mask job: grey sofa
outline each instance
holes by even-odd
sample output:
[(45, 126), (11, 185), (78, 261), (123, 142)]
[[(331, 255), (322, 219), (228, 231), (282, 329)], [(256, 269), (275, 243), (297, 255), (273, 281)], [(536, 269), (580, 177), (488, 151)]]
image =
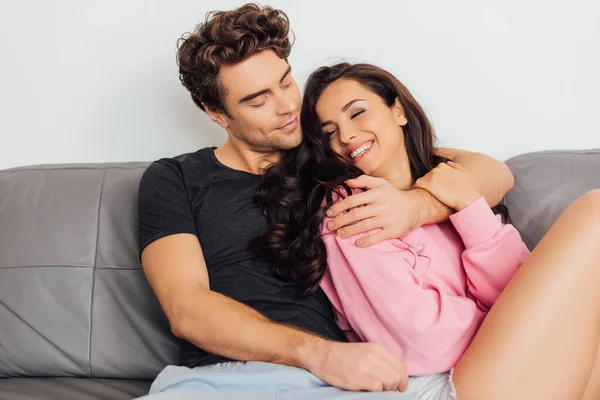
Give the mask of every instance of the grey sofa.
[[(58, 399), (65, 400), (130, 399), (147, 393), (151, 381), (164, 366), (178, 361), (178, 347), (156, 299), (146, 281), (138, 259), (136, 231), (136, 201), (138, 182), (148, 163), (33, 166), (0, 171), (0, 399), (17, 400)], [(600, 150), (548, 152), (525, 154), (507, 161), (516, 178), (515, 187), (505, 199), (514, 223), (529, 246), (533, 247), (567, 205), (586, 191), (600, 187), (600, 154)]]

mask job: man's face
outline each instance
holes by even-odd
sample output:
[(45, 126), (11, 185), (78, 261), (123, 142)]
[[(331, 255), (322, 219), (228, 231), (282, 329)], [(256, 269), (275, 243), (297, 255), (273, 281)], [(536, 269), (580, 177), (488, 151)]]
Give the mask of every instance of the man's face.
[(300, 93), (291, 73), (291, 69), (286, 61), (278, 57), (273, 50), (265, 50), (238, 64), (221, 68), (218, 78), (224, 90), (224, 103), (229, 115), (220, 114), (226, 128), (234, 138), (244, 143), (253, 151), (268, 152), (287, 150), (298, 146), (302, 138), (299, 121), (300, 102)]

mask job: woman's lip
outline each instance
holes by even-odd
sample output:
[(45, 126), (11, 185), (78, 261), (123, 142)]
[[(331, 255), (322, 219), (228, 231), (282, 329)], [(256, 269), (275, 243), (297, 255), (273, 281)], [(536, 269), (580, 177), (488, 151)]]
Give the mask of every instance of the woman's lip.
[(374, 140), (370, 139), (372, 140), (367, 140), (363, 142), (358, 145), (352, 146), (352, 147), (348, 149), (346, 153), (348, 158), (352, 159), (350, 156), (351, 153), (368, 143), (371, 143), (371, 147), (373, 145), (374, 141)]
[(351, 162), (355, 164), (359, 163), (361, 161), (370, 154), (372, 147), (370, 148), (361, 154), (357, 156), (353, 159), (351, 159)]

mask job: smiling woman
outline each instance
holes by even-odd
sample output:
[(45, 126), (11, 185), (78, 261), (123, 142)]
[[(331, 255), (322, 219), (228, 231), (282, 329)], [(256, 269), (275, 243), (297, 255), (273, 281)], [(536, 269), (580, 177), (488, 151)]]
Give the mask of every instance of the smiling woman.
[[(325, 217), (324, 200), (329, 207), (333, 202), (333, 193), (343, 187), (350, 193), (345, 181), (365, 174), (386, 179), (399, 189), (406, 189), (441, 163), (449, 160), (436, 154), (434, 144), (434, 131), (423, 109), (404, 85), (390, 73), (372, 65), (343, 63), (330, 67), (321, 67), (310, 76), (305, 89), (301, 113), (302, 141), (299, 147), (284, 155), (283, 163), (267, 172), (261, 196), (270, 214), (280, 210), (284, 212), (263, 238), (260, 247), (263, 254), (279, 267), (278, 272), (283, 278), (296, 280), (309, 292), (316, 290), (326, 268), (326, 252), (320, 236), (321, 223)], [(276, 185), (269, 179), (276, 177), (281, 170), (285, 170), (289, 180), (299, 179), (303, 193), (285, 193), (285, 185)], [(289, 204), (301, 197), (305, 203), (297, 209)]]
[[(405, 190), (410, 188), (414, 182), (410, 170), (410, 164), (406, 151), (400, 151), (405, 148), (404, 129), (408, 122), (404, 108), (397, 97), (389, 105), (384, 99), (357, 81), (349, 79), (341, 79), (327, 86), (317, 101), (315, 109), (320, 118), (324, 133), (328, 138), (331, 149), (345, 160), (360, 168), (365, 174), (384, 178), (399, 188)], [(353, 100), (343, 104), (349, 97)], [(432, 146), (430, 150), (433, 155)], [(310, 112), (307, 118), (311, 117)]]
[[(303, 285), (307, 294), (321, 287), (335, 308), (336, 320), (351, 341), (380, 343), (406, 364), (410, 379), (406, 392), (422, 400), (529, 399), (533, 398), (598, 399), (600, 391), (600, 359), (597, 355), (600, 336), (600, 277), (598, 241), (600, 237), (600, 192), (590, 192), (571, 204), (531, 254), (514, 227), (500, 221), (480, 193), (472, 178), (461, 165), (436, 156), (433, 131), (421, 107), (395, 77), (376, 66), (341, 64), (319, 69), (309, 77), (303, 101), (301, 119), (304, 136), (300, 147), (284, 159), (284, 166), (267, 173), (261, 199), (272, 220), (270, 231), (262, 238), (266, 257), (278, 266), (278, 273)], [(358, 247), (355, 241), (364, 239), (367, 231), (353, 236), (341, 235), (330, 227), (332, 220), (324, 211), (333, 204), (362, 196), (362, 200), (347, 211), (365, 225), (378, 217), (364, 214), (367, 193), (344, 185), (346, 179), (364, 173), (400, 192), (415, 186), (425, 190), (454, 212), (447, 221), (425, 224), (399, 237), (392, 237), (368, 247)], [(549, 380), (559, 364), (562, 380)], [(277, 184), (268, 180), (287, 167)], [(401, 213), (405, 210), (387, 208), (385, 214)]]

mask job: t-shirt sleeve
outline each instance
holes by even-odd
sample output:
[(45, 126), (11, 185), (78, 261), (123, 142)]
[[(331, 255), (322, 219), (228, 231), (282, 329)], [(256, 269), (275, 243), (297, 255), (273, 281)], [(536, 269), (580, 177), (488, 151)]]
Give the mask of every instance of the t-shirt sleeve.
[(182, 233), (197, 234), (190, 201), (187, 192), (182, 172), (178, 165), (160, 160), (151, 164), (144, 173), (140, 181), (138, 203), (138, 221), (139, 255), (151, 243), (159, 239), (170, 235)]

